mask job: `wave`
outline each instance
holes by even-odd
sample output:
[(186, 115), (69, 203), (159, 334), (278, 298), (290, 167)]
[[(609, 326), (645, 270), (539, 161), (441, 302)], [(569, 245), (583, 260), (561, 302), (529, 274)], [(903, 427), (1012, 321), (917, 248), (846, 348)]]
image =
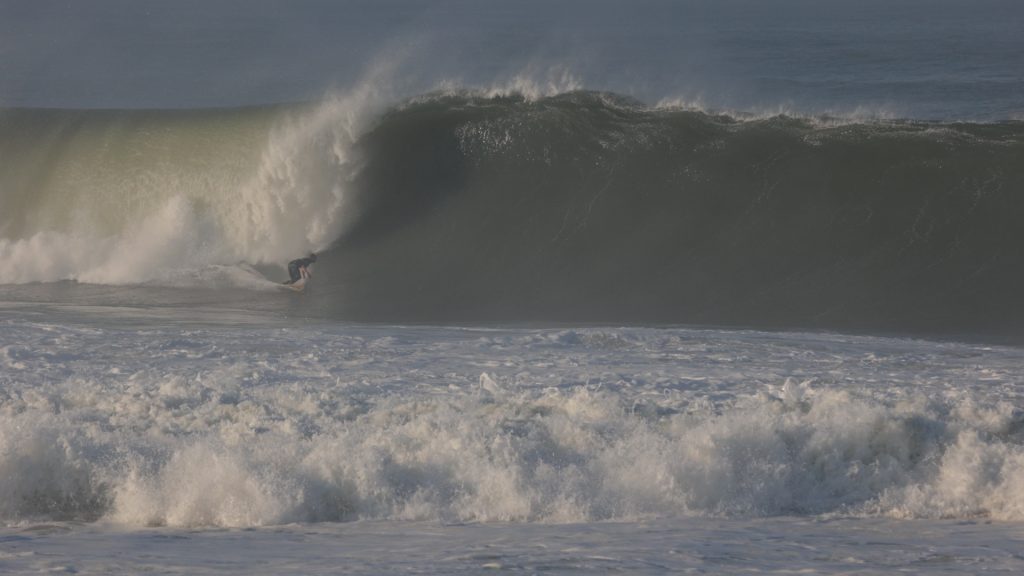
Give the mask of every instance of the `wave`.
[(446, 322), (521, 321), (696, 323), (1018, 333), (1024, 321), (1021, 218), (1024, 214), (1024, 125), (1018, 122), (979, 124), (724, 114), (665, 103), (653, 108), (614, 94), (579, 91), (524, 97), (511, 88), (479, 93), (452, 89), (411, 99), (378, 113), (367, 95), (305, 106), (183, 113), (8, 111), (0, 115), (0, 141), (8, 164), (0, 178), (5, 205), (0, 214), (0, 283), (69, 280), (102, 283), (166, 282), (167, 270), (246, 263), (277, 266), (311, 250), (325, 250), (309, 300), (315, 314), (362, 320)]

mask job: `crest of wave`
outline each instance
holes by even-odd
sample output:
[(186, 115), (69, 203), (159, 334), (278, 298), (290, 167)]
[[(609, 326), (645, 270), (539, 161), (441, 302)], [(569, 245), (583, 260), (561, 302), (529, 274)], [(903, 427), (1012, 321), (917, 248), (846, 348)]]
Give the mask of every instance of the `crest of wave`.
[(532, 67), (528, 68), (504, 80), (494, 82), (487, 86), (465, 86), (460, 82), (453, 80), (444, 80), (437, 85), (436, 91), (446, 95), (465, 93), (490, 98), (508, 97), (513, 95), (520, 96), (529, 101), (533, 101), (583, 89), (584, 84), (581, 79), (564, 67), (551, 67), (543, 70)]

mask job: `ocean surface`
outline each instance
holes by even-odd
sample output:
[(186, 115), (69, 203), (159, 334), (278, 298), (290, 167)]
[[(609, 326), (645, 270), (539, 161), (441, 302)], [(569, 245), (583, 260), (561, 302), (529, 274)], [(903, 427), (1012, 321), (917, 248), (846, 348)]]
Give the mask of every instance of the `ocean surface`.
[[(0, 2), (0, 573), (372, 574), (579, 573), (1018, 573), (1024, 570), (1024, 148), (1024, 5), (1014, 0), (349, 1)], [(320, 254), (305, 292), (281, 290), (289, 259)]]

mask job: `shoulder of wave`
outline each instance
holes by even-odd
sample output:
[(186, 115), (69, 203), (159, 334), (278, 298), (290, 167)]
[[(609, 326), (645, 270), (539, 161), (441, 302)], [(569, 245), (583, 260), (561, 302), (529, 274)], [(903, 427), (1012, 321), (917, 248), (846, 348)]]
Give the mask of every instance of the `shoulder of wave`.
[(977, 126), (1008, 127), (1014, 129), (1024, 128), (1024, 112), (1002, 119), (951, 118), (939, 119), (918, 118), (901, 116), (890, 110), (865, 107), (859, 107), (846, 110), (830, 110), (812, 113), (801, 111), (789, 106), (782, 105), (749, 110), (740, 110), (710, 106), (700, 99), (690, 100), (679, 98), (666, 98), (659, 101), (652, 108), (656, 110), (693, 112), (739, 123), (783, 119), (791, 119), (805, 122), (813, 127), (830, 128), (856, 125), (913, 126), (935, 131), (948, 129), (952, 127)]
[(815, 127), (828, 128), (859, 124), (891, 124), (907, 121), (889, 111), (865, 108), (856, 108), (851, 110), (831, 111), (816, 113), (803, 112), (786, 105), (745, 110), (711, 107), (701, 100), (690, 100), (678, 98), (665, 98), (653, 105), (654, 110), (695, 112), (739, 123), (762, 122), (767, 120), (786, 119), (799, 120)]

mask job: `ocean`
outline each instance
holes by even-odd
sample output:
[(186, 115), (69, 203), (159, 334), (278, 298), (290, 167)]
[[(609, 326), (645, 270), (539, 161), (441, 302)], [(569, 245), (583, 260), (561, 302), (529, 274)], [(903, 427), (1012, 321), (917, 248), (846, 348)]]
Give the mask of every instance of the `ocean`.
[[(1014, 0), (819, 0), (293, 1), (143, 2), (99, 0), (87, 3), (0, 1), (0, 573), (246, 574), (705, 573), (1019, 573), (1024, 566), (1024, 208), (1024, 6)], [(319, 254), (304, 292), (281, 290), (288, 260)]]

